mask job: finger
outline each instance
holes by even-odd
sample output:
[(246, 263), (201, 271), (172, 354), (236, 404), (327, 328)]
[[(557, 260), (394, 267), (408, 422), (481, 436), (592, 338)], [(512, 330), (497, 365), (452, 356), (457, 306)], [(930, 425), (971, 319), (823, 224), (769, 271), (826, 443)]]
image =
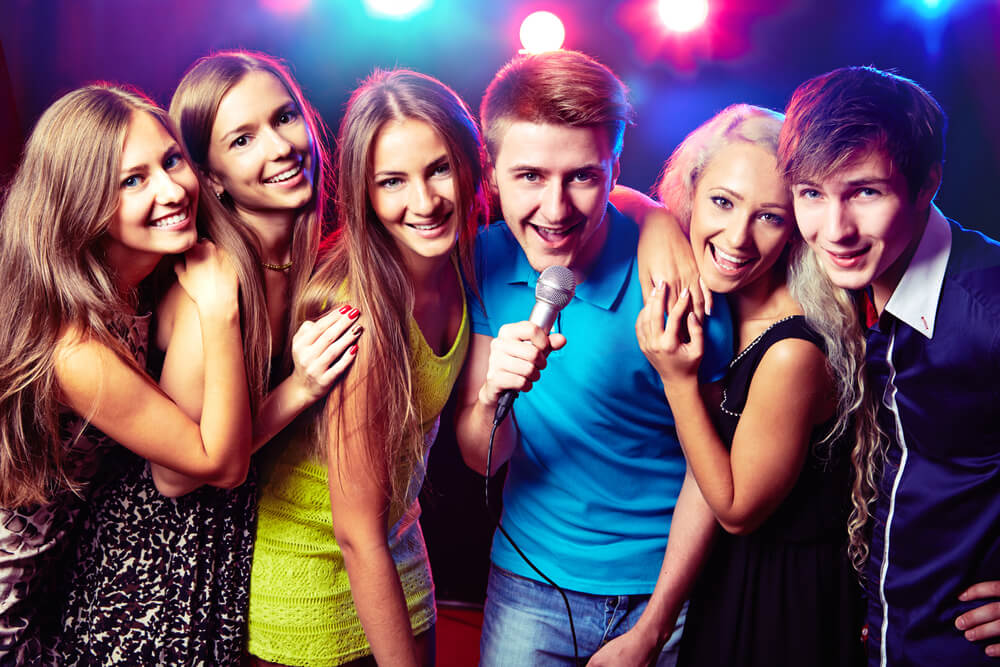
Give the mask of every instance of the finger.
[(549, 343), (551, 351), (558, 350), (562, 348), (566, 345), (567, 339), (563, 334), (559, 333), (549, 334)]
[(975, 641), (987, 639), (994, 639), (1000, 636), (1000, 620), (994, 620), (990, 622), (970, 628), (963, 633), (965, 638), (970, 641)]
[(1000, 597), (1000, 581), (984, 581), (973, 585), (964, 591), (959, 596), (959, 600), (966, 601), (977, 599)]
[(321, 386), (327, 387), (332, 386), (335, 381), (341, 377), (341, 376), (354, 361), (356, 359), (358, 350), (358, 343), (354, 344), (337, 357), (335, 362), (326, 370), (321, 377)]
[(970, 630), (987, 627), (994, 627), (998, 631), (993, 634), (989, 634), (985, 631), (976, 633), (975, 639), (979, 639), (991, 636), (1000, 636), (1000, 602), (992, 602), (973, 609), (963, 614), (956, 619), (955, 624), (958, 629), (965, 631), (967, 636)]
[[(320, 377), (334, 364), (337, 359), (349, 351), (349, 349), (356, 345), (358, 338), (364, 330), (361, 325), (357, 325), (344, 334), (327, 342), (323, 348), (317, 351), (314, 359), (309, 365), (309, 373)], [(310, 349), (317, 349), (319, 345), (315, 345)]]
[(700, 357), (703, 351), (704, 339), (704, 334), (702, 324), (698, 317), (694, 312), (689, 312), (688, 317), (687, 326), (690, 339), (690, 344), (692, 353)]
[(654, 337), (663, 332), (666, 298), (666, 288), (665, 284), (661, 282), (652, 293), (650, 299), (646, 304), (646, 331), (649, 336)]
[(685, 320), (685, 313), (689, 304), (689, 295), (690, 291), (686, 288), (681, 291), (676, 302), (670, 310), (666, 320), (665, 326), (662, 328), (663, 336), (672, 342), (681, 342), (681, 328)]
[(362, 325), (358, 324), (358, 319), (360, 315), (360, 311), (349, 306), (345, 306), (341, 309), (348, 308), (346, 312), (342, 313), (338, 310), (335, 314), (336, 318), (331, 321), (325, 328), (319, 329), (321, 322), (317, 322), (315, 341), (314, 339), (312, 346), (321, 350), (327, 348), (336, 340), (349, 337), (354, 328)]
[(706, 285), (701, 277), (699, 277), (699, 286), (703, 296), (704, 302), (704, 313), (710, 316), (712, 311), (713, 301), (714, 297), (712, 292)]

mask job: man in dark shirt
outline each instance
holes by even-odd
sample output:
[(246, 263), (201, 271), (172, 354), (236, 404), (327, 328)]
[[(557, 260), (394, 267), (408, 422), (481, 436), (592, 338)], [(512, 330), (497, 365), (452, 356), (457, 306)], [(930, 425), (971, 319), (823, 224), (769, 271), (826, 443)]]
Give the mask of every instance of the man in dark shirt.
[(880, 421), (890, 441), (885, 451), (875, 457), (877, 496), (870, 515), (871, 540), (865, 580), (868, 591), (869, 665), (985, 665), (1000, 652), (1000, 631), (1000, 430), (1000, 243), (946, 219), (932, 202), (941, 183), (945, 118), (940, 106), (925, 90), (910, 80), (872, 68), (843, 68), (807, 81), (793, 93), (780, 139), (779, 160), (792, 189), (799, 228), (834, 284), (865, 293), (875, 308), (868, 332), (868, 388), (878, 403)]

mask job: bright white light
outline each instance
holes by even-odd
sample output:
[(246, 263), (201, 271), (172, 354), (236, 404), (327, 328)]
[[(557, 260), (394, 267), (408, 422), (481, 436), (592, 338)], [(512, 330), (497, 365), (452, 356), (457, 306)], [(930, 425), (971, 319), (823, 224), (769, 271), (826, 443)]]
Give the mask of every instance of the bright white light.
[(524, 52), (531, 53), (539, 53), (557, 50), (562, 47), (565, 37), (565, 29), (561, 20), (553, 13), (546, 11), (536, 11), (525, 18), (521, 25), (519, 33)]
[(689, 32), (701, 26), (707, 17), (709, 8), (707, 0), (658, 0), (658, 12), (662, 21), (668, 29), (677, 32)]
[(431, 4), (431, 0), (364, 0), (364, 6), (370, 15), (390, 18), (401, 19), (406, 18), (420, 11), (425, 9)]

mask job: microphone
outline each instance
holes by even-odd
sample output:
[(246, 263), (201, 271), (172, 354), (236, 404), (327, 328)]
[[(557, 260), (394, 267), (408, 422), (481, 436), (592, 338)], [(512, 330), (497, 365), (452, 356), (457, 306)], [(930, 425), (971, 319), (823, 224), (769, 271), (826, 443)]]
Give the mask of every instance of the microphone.
[[(548, 335), (559, 313), (574, 298), (576, 281), (572, 271), (564, 266), (552, 265), (542, 271), (537, 282), (535, 292), (536, 301), (528, 321), (535, 324)], [(512, 390), (506, 390), (500, 395), (494, 418), (494, 425), (499, 425), (509, 412), (517, 392)]]

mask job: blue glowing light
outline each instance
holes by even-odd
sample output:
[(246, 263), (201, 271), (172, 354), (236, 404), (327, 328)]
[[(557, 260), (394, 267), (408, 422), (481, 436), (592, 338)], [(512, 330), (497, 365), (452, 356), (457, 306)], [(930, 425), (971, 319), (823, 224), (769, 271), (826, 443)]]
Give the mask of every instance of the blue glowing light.
[(417, 13), (426, 9), (430, 6), (432, 0), (364, 0), (363, 4), (368, 13), (372, 16), (399, 20), (408, 18)]

